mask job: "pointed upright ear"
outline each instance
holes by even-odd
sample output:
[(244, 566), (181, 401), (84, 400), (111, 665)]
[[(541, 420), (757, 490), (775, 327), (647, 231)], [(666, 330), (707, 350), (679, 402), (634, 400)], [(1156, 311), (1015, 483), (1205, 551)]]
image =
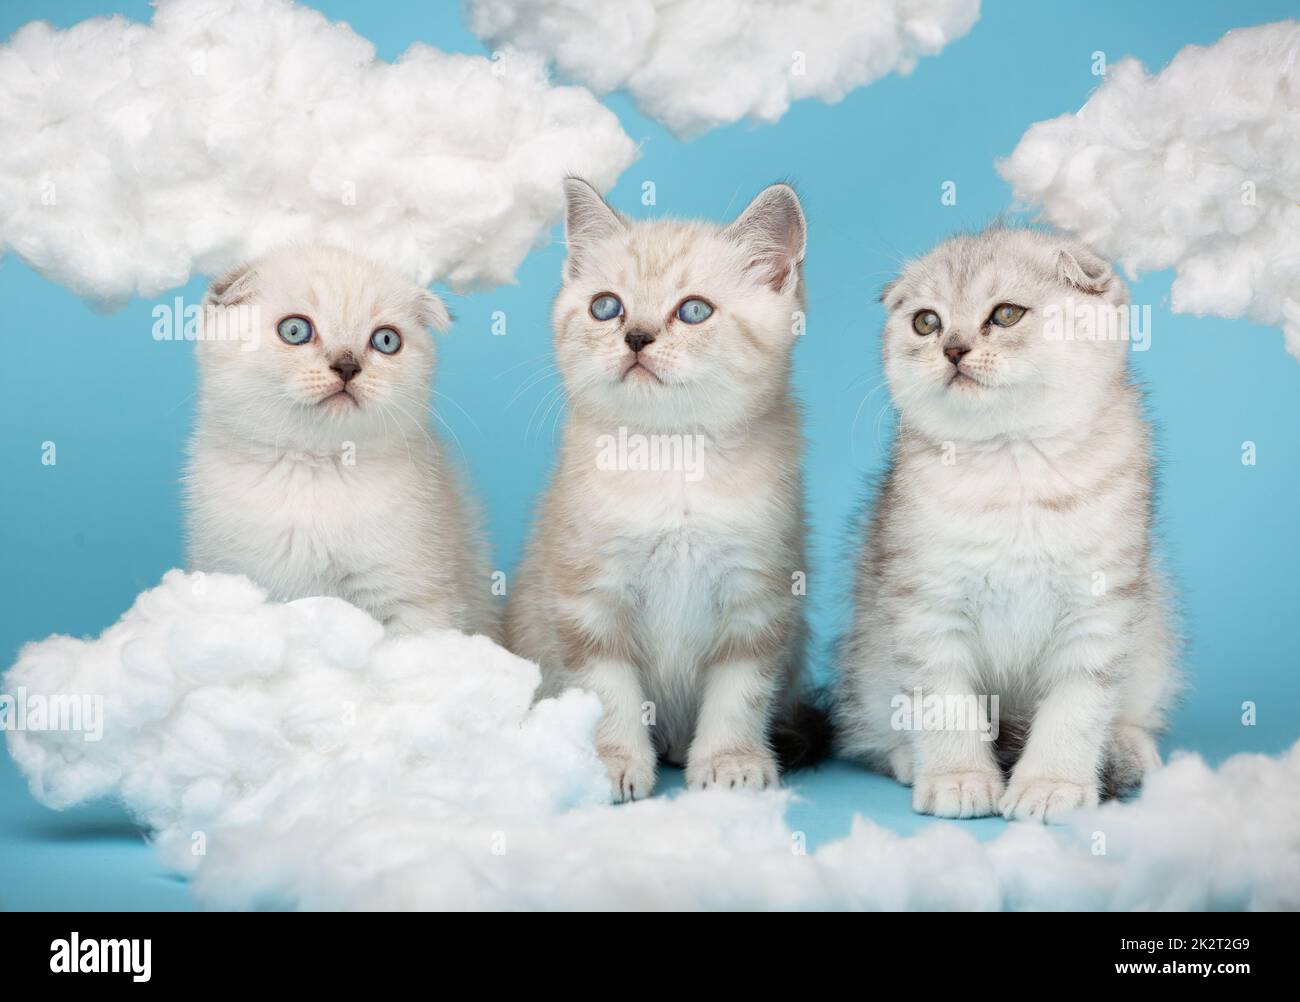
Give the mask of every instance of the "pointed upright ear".
[(416, 311), (421, 324), (426, 328), (430, 328), (440, 333), (445, 332), (450, 328), (452, 320), (449, 311), (440, 297), (425, 289), (420, 289), (417, 299)]
[(1109, 263), (1091, 251), (1085, 248), (1078, 248), (1074, 251), (1061, 250), (1058, 255), (1057, 265), (1059, 278), (1065, 283), (1088, 295), (1102, 295), (1110, 289), (1115, 276)]
[(257, 275), (251, 264), (243, 264), (227, 272), (210, 285), (204, 300), (205, 305), (226, 306), (234, 306), (249, 301), (255, 293)]
[(800, 203), (792, 187), (782, 183), (768, 186), (756, 197), (738, 218), (723, 231), (725, 236), (739, 243), (749, 252), (751, 269), (758, 278), (777, 292), (784, 292), (792, 288), (798, 277), (798, 267), (804, 258), (806, 243), (806, 222)]
[(579, 274), (585, 265), (592, 247), (599, 242), (624, 230), (627, 225), (626, 220), (609, 206), (592, 186), (579, 178), (569, 177), (564, 182), (566, 201), (566, 232), (567, 254), (564, 277), (569, 280)]

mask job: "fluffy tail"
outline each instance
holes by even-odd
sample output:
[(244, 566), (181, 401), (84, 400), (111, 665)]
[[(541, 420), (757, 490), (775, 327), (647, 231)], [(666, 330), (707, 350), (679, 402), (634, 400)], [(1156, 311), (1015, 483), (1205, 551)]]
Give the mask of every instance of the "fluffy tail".
[(775, 723), (772, 733), (772, 746), (782, 773), (815, 766), (830, 756), (833, 743), (833, 729), (830, 716), (825, 707), (825, 697), (820, 691), (800, 699), (786, 715)]

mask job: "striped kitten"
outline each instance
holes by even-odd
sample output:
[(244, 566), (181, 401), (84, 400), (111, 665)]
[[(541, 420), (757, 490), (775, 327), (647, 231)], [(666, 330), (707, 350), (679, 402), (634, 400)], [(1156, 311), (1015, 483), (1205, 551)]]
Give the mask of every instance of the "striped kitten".
[(561, 455), (506, 613), (510, 649), (542, 664), (544, 695), (573, 686), (594, 690), (604, 703), (597, 744), (620, 799), (643, 798), (653, 790), (657, 755), (684, 766), (690, 787), (764, 787), (778, 782), (777, 731), (794, 717), (803, 667), (804, 518), (802, 493), (800, 417), (789, 386), (790, 358), (803, 300), (804, 217), (792, 188), (776, 184), (765, 191), (728, 227), (680, 221), (628, 222), (584, 182), (567, 182), (567, 262), (553, 314), (557, 360), (571, 401)]
[[(1125, 339), (1096, 335), (1107, 318), (1126, 319), (1127, 290), (1108, 265), (1082, 245), (1038, 231), (995, 229), (949, 240), (906, 268), (881, 296), (889, 312), (883, 336), (884, 368), (902, 421), (859, 566), (853, 626), (843, 642), (836, 720), (843, 749), (912, 785), (914, 810), (939, 816), (1056, 819), (1062, 811), (1096, 803), (1103, 788), (1132, 786), (1159, 761), (1155, 740), (1176, 688), (1168, 594), (1152, 555), (1152, 460), (1149, 432), (1129, 372)], [(1000, 735), (973, 725), (997, 696)], [(977, 710), (958, 719), (959, 705)]]

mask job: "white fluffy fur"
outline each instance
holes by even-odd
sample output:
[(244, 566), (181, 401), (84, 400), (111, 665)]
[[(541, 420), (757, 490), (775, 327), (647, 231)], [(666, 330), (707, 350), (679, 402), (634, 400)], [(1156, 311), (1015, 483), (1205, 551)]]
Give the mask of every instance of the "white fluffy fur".
[[(580, 181), (569, 184), (568, 262), (553, 312), (557, 357), (571, 403), (562, 452), (508, 607), (507, 632), (510, 649), (543, 665), (545, 692), (578, 685), (597, 691), (605, 706), (598, 743), (620, 795), (630, 799), (652, 791), (658, 753), (685, 766), (690, 786), (765, 786), (777, 782), (777, 762), (769, 745), (772, 724), (791, 708), (803, 667), (804, 623), (793, 576), (804, 573), (799, 418), (787, 385), (796, 313), (802, 306), (803, 217), (793, 190), (783, 185), (769, 187), (731, 227), (671, 221), (628, 223)], [(658, 471), (601, 469), (598, 443), (623, 428), (636, 435), (690, 435), (703, 452), (698, 479), (683, 467)], [(706, 322), (690, 327), (674, 316), (681, 301), (692, 296), (706, 298), (716, 309)], [(603, 292), (621, 297), (625, 315), (603, 322), (592, 317), (590, 305)], [(637, 368), (624, 336), (638, 330), (655, 335)]]
[[(103, 694), (105, 731), (98, 743), (70, 731), (8, 731), (8, 747), (40, 802), (59, 808), (97, 798), (117, 798), (141, 821), (166, 863), (189, 875), (198, 901), (217, 908), (442, 909), (1182, 909), (1300, 909), (1300, 745), (1281, 758), (1241, 754), (1214, 771), (1196, 757), (1179, 757), (1150, 776), (1139, 799), (1079, 814), (1064, 830), (1018, 824), (986, 843), (956, 825), (932, 824), (910, 838), (858, 818), (848, 836), (803, 856), (784, 816), (786, 791), (739, 795), (704, 792), (611, 807), (606, 773), (593, 748), (599, 702), (580, 691), (532, 704), (538, 669), (485, 641), (449, 632), (397, 637), (337, 598), (276, 604), (245, 579), (171, 573), (97, 640), (56, 637), (27, 646), (0, 686), (4, 692)], [(1095, 854), (1097, 831), (1106, 835), (1106, 854)]]
[[(282, 600), (318, 595), (344, 597), (396, 631), (412, 631), (436, 627), (495, 633), (495, 617), (485, 550), (473, 508), (441, 444), (427, 426), (436, 351), (428, 327), (445, 330), (450, 321), (440, 299), (352, 252), (321, 246), (285, 247), (215, 282), (207, 300), (224, 318), (239, 317), (240, 338), (219, 338), (217, 320), (209, 316), (195, 350), (200, 364), (200, 398), (186, 479), (190, 569), (246, 574)], [(305, 315), (316, 328), (311, 342), (291, 346), (276, 334), (277, 323), (288, 315)], [(371, 332), (382, 326), (398, 330), (403, 340), (401, 351), (388, 356), (370, 346)], [(347, 385), (330, 366), (342, 358), (354, 359), (362, 369)]]
[[(1126, 303), (1128, 293), (1107, 265), (1082, 245), (1031, 230), (996, 230), (951, 239), (909, 266), (885, 292), (884, 364), (901, 423), (861, 563), (853, 627), (844, 645), (838, 709), (845, 748), (913, 785), (916, 810), (946, 816), (977, 816), (999, 811), (1009, 817), (1053, 819), (1065, 810), (1097, 803), (1104, 779), (1130, 786), (1159, 761), (1155, 741), (1173, 693), (1173, 653), (1165, 585), (1152, 557), (1152, 478), (1149, 436), (1127, 368), (1126, 341), (1048, 337), (1051, 310), (1072, 299), (1079, 309)], [(895, 729), (893, 697), (919, 689), (926, 695), (999, 696), (1002, 735), (997, 749), (973, 728)], [(988, 322), (1000, 302), (1029, 308), (1019, 323), (1004, 329)], [(922, 337), (912, 325), (921, 310), (938, 313), (943, 329)], [(1025, 740), (1006, 785), (996, 751), (1015, 759), (1020, 738)], [(957, 345), (971, 349), (957, 368), (944, 353)]]

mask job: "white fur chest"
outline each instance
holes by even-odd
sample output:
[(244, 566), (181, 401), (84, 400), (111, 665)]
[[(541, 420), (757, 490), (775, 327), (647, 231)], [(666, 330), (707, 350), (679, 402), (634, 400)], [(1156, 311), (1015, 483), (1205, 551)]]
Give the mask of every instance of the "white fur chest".
[(1088, 491), (1104, 471), (1075, 465), (1066, 476), (1061, 465), (1029, 443), (1011, 443), (1000, 450), (970, 456), (953, 467), (917, 469), (910, 537), (920, 549), (917, 560), (927, 593), (942, 596), (943, 604), (973, 622), (988, 662), (1001, 668), (1026, 668), (1035, 663), (1069, 617), (1088, 604), (1097, 573), (1106, 571), (1110, 557), (1132, 531), (1109, 498), (1091, 499)]
[(197, 569), (247, 573), (281, 600), (322, 593), (342, 597), (382, 615), (387, 580), (400, 577), (412, 556), (410, 545), (419, 528), (410, 521), (417, 489), (411, 465), (372, 457), (362, 466), (346, 464), (341, 458), (286, 454), (253, 458), (222, 446), (197, 444), (190, 473), (191, 534), (190, 563)]
[(601, 574), (608, 587), (627, 596), (639, 648), (656, 671), (663, 673), (692, 673), (717, 640), (722, 620), (744, 586), (745, 573), (771, 560), (777, 516), (772, 498), (763, 494), (731, 495), (706, 480), (692, 482), (680, 473), (627, 473), (628, 480), (593, 499)]
[(621, 595), (638, 655), (644, 697), (656, 707), (656, 734), (665, 752), (678, 761), (684, 760), (702, 699), (705, 661), (717, 647), (732, 607), (744, 599), (746, 571), (772, 558), (771, 515), (766, 499), (725, 495), (702, 482), (690, 483), (678, 475), (665, 474), (638, 485), (634, 495), (606, 494), (593, 506), (599, 520), (599, 571), (606, 588)]

